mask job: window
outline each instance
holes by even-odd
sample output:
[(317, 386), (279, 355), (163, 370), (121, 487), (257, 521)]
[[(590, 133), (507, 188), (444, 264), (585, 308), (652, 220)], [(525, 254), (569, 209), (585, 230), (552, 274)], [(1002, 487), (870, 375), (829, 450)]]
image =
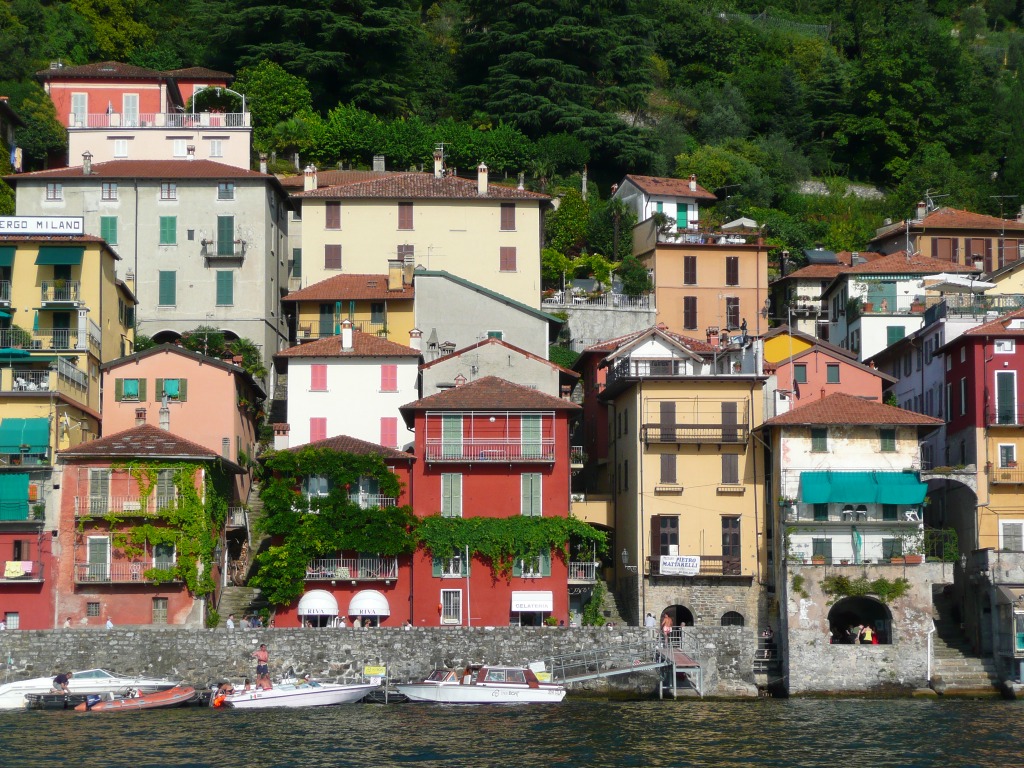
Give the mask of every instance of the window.
[(463, 458), (463, 420), (461, 414), (445, 414), (441, 416), (442, 445), (441, 450), (442, 458), (453, 459)]
[(521, 475), (521, 515), (531, 517), (538, 517), (542, 516), (542, 476), (538, 473), (525, 473)]
[(898, 512), (897, 505), (893, 504), (882, 504), (882, 517), (883, 521), (898, 521)]
[(161, 306), (174, 306), (176, 303), (176, 271), (159, 271), (158, 276), (158, 304)]
[(726, 259), (726, 286), (739, 286), (739, 257), (735, 256), (728, 256)]
[(311, 391), (327, 391), (327, 366), (324, 364), (313, 364), (311, 367)]
[(181, 378), (172, 378), (162, 379), (158, 378), (155, 382), (156, 396), (161, 401), (166, 394), (168, 400), (178, 402), (187, 402), (187, 379)]
[(740, 457), (736, 454), (722, 454), (721, 458), (722, 470), (722, 484), (739, 484), (738, 458)]
[(840, 364), (826, 364), (826, 381), (830, 384), (836, 384), (840, 383)]
[(315, 499), (325, 498), (329, 495), (331, 488), (331, 482), (326, 476), (307, 476), (303, 482), (303, 489), (307, 499), (311, 501)]
[(167, 624), (168, 620), (168, 597), (152, 598), (152, 622), (154, 625), (159, 624)]
[(135, 127), (139, 125), (139, 94), (135, 93), (125, 93), (122, 97), (123, 125)]
[(327, 435), (327, 421), (326, 417), (311, 417), (309, 429), (310, 431), (310, 442), (315, 442), (326, 439)]
[(697, 282), (697, 261), (696, 256), (684, 256), (683, 262), (684, 270), (683, 283), (686, 285), (695, 285)]
[(118, 220), (116, 216), (100, 216), (100, 237), (109, 244), (114, 245), (118, 244)]
[(801, 384), (807, 384), (807, 364), (794, 364), (794, 383)]
[(494, 339), (503, 340), (503, 331), (492, 331), (490, 330), (486, 332), (486, 338), (490, 339)]
[(723, 575), (739, 575), (739, 560), (741, 552), (740, 518), (735, 516), (725, 516), (721, 518), (722, 524), (722, 539)]
[(55, 182), (48, 182), (46, 185), (46, 200), (51, 201), (61, 201), (63, 198), (62, 184)]
[[(961, 346), (960, 351), (960, 363), (964, 363), (966, 360), (966, 346)], [(949, 368), (947, 365), (947, 371)]]
[(71, 102), (72, 125), (80, 127), (87, 125), (88, 107), (88, 93), (71, 93)]
[(87, 605), (86, 616), (93, 618), (99, 617), (101, 613), (100, 608), (100, 602), (88, 602)]
[(465, 567), (465, 560), (463, 554), (457, 554), (450, 558), (434, 558), (433, 564), (434, 576), (442, 578), (459, 578), (467, 575)]
[(828, 436), (828, 428), (811, 428), (811, 452), (827, 452), (828, 448), (827, 442)]
[(440, 621), (442, 625), (461, 625), (462, 621), (461, 598), (461, 590), (441, 590), (441, 603), (442, 609)]
[(995, 375), (996, 393), (996, 416), (995, 423), (1000, 424), (1018, 424), (1016, 409), (1016, 371), (997, 371)]
[(233, 271), (227, 270), (222, 270), (216, 272), (216, 305), (221, 306), (229, 306), (233, 305)]
[(824, 558), (825, 563), (831, 564), (832, 560), (832, 540), (829, 538), (812, 538), (812, 557)]
[(683, 298), (683, 325), (685, 330), (693, 330), (697, 329), (697, 297), (693, 296), (687, 296)]
[(397, 246), (397, 258), (405, 263), (411, 263), (414, 259), (415, 253), (415, 249), (414, 245), (408, 244), (401, 244)]
[(542, 458), (544, 449), (542, 435), (543, 430), (542, 423), (542, 417), (538, 414), (522, 414), (521, 419), (521, 453), (523, 458)]
[(462, 475), (455, 473), (442, 473), (441, 478), (441, 517), (462, 517)]
[(328, 201), (325, 206), (325, 228), (336, 230), (341, 228), (341, 203), (338, 201)]
[(967, 380), (965, 377), (960, 379), (960, 415), (966, 415), (967, 411)]
[(1016, 454), (1015, 445), (1011, 444), (999, 444), (999, 468), (1016, 468)]
[(745, 622), (743, 617), (740, 613), (733, 611), (729, 611), (722, 615), (720, 622), (721, 626), (734, 626), (743, 627)]
[(175, 139), (173, 142), (173, 157), (185, 157), (187, 153), (187, 145), (185, 140), (181, 139)]
[(503, 231), (512, 231), (516, 229), (516, 207), (514, 203), (501, 203), (500, 229)]
[(398, 230), (411, 230), (414, 228), (413, 209), (413, 202), (398, 202)]
[(89, 513), (95, 515), (104, 515), (109, 511), (110, 505), (109, 501), (110, 469), (90, 469), (88, 477), (89, 485)]
[(118, 184), (115, 182), (101, 182), (101, 200), (108, 201), (114, 201), (118, 200)]
[(110, 574), (110, 539), (106, 536), (89, 536), (86, 542), (87, 569), (86, 576), (88, 581), (108, 581)]
[(153, 550), (154, 556), (154, 567), (159, 569), (166, 570), (173, 568), (175, 561), (175, 548), (173, 544), (162, 543), (155, 545)]
[(905, 327), (901, 325), (899, 326), (886, 326), (887, 346), (890, 346), (905, 337)]
[(223, 157), (223, 140), (215, 139), (210, 141), (210, 157)]
[(233, 256), (235, 244), (234, 227), (234, 216), (217, 216), (217, 256)]
[(503, 272), (514, 272), (517, 268), (517, 251), (516, 247), (500, 247), (500, 262), (499, 269)]
[(341, 244), (326, 244), (324, 247), (324, 268), (329, 269), (338, 270), (342, 269), (342, 248)]
[(381, 383), (380, 388), (382, 392), (398, 392), (398, 368), (396, 364), (383, 364), (381, 367)]
[(160, 199), (163, 200), (177, 200), (177, 190), (175, 182), (161, 182)]
[(880, 431), (880, 448), (882, 452), (894, 452), (896, 449), (896, 429), (882, 428)]
[(218, 184), (218, 200), (234, 200), (235, 194), (235, 187), (234, 182), (228, 181), (220, 181)]
[(884, 538), (881, 540), (882, 548), (882, 560), (888, 560), (894, 558), (903, 556), (903, 540), (895, 538)]
[(302, 275), (302, 248), (293, 248), (292, 262), (291, 266), (290, 277), (295, 278), (300, 278)]
[(159, 216), (159, 245), (176, 245), (176, 216)]
[(386, 321), (386, 306), (384, 302), (372, 302), (370, 306), (371, 319), (371, 323), (380, 324), (384, 324)]
[(128, 157), (128, 141), (125, 139), (116, 139), (114, 142), (114, 148), (113, 150), (115, 158), (123, 159)]
[(1010, 551), (1019, 552), (1024, 550), (1024, 522), (1010, 521), (1005, 521), (1001, 523), (1000, 532), (1000, 549), (1004, 551)]
[(5, 627), (9, 630), (15, 630), (20, 629), (20, 616), (18, 612), (11, 612), (9, 611), (4, 614)]
[(397, 417), (381, 417), (380, 422), (380, 444), (390, 448), (396, 448), (398, 444), (398, 421)]
[(673, 485), (677, 483), (677, 467), (676, 454), (672, 453), (663, 453), (660, 457), (660, 483), (664, 484)]
[(146, 380), (135, 378), (125, 378), (123, 379), (115, 379), (115, 401), (146, 401)]
[(550, 564), (550, 553), (543, 553), (535, 557), (519, 559), (513, 564), (513, 577), (532, 578), (538, 578), (546, 576), (550, 576), (551, 571)]
[(814, 521), (828, 521), (829, 517), (829, 510), (828, 503), (815, 503), (813, 506), (813, 517)]
[(655, 549), (658, 555), (663, 556), (678, 555), (679, 535), (679, 517), (662, 515), (656, 517), (652, 520), (657, 538)]
[(726, 324), (728, 329), (738, 329), (740, 326), (740, 301), (738, 297), (726, 297), (725, 301), (726, 307)]

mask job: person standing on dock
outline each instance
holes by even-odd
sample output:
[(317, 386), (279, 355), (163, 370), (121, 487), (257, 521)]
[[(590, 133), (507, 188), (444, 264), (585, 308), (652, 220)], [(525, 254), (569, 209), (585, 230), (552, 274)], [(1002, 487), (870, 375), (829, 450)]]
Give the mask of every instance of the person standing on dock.
[(662, 617), (661, 625), (665, 646), (670, 646), (670, 637), (673, 627), (673, 622), (671, 616), (667, 613)]
[(652, 613), (648, 612), (645, 617), (644, 624), (645, 628), (656, 628), (656, 621)]
[(258, 649), (250, 655), (257, 660), (257, 668), (256, 683), (257, 687), (263, 687), (268, 690), (271, 686), (269, 676), (269, 653), (265, 644), (261, 644)]

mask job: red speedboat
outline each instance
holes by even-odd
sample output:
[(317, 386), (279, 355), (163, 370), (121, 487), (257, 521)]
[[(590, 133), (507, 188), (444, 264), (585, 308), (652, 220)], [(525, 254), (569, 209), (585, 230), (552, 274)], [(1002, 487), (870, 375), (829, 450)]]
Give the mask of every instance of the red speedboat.
[(167, 690), (145, 694), (136, 693), (132, 695), (121, 697), (88, 697), (86, 701), (79, 704), (75, 707), (75, 711), (104, 712), (112, 712), (133, 711), (185, 705), (197, 698), (197, 692), (193, 687), (177, 686)]

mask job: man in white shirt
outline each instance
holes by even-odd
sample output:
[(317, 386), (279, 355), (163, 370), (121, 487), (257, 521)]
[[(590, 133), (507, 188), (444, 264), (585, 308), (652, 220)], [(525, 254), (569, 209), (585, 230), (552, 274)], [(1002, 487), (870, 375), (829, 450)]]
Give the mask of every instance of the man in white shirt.
[(109, 630), (113, 628), (114, 626), (112, 621), (110, 617), (108, 616), (106, 621), (105, 628)]
[(235, 628), (234, 615), (233, 613), (228, 616), (226, 623), (227, 630), (232, 630)]

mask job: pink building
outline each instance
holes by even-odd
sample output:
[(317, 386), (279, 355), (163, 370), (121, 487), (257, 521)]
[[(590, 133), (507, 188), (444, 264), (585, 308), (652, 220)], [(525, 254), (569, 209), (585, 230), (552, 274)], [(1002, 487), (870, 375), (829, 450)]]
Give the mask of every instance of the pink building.
[[(775, 369), (779, 396), (775, 413), (780, 413), (836, 393), (843, 393), (874, 401), (881, 402), (883, 384), (896, 382), (893, 377), (847, 356), (830, 350), (823, 346), (814, 346), (777, 363)], [(787, 403), (782, 409), (778, 407), (780, 403)]]
[[(418, 516), (509, 518), (514, 516), (569, 517), (569, 422), (581, 409), (574, 403), (490, 376), (418, 400), (400, 408), (407, 425), (414, 429), (416, 463), (413, 468), (414, 510)], [(544, 553), (533, 561), (518, 561), (510, 577), (495, 580), (490, 564), (471, 553), (469, 563), (461, 552), (450, 558), (438, 558), (420, 548), (413, 558), (413, 624), (419, 626), (539, 625), (548, 616), (568, 622), (568, 565), (555, 553)]]

